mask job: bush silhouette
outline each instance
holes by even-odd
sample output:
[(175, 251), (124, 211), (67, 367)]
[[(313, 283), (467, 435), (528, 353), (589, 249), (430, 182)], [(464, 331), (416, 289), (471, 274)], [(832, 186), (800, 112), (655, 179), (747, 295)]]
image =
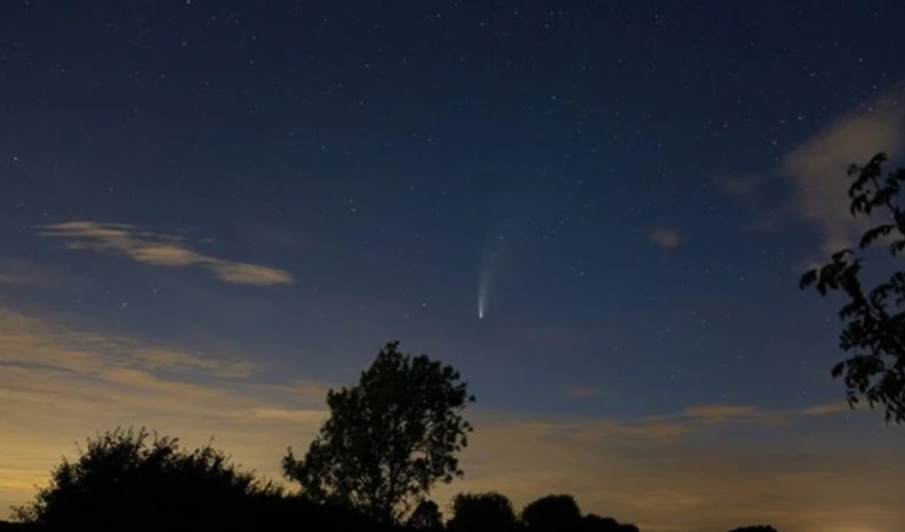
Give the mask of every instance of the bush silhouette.
[(406, 523), (406, 527), (413, 530), (428, 532), (433, 532), (442, 531), (444, 527), (443, 520), (438, 505), (434, 502), (430, 500), (425, 500), (420, 502)]
[(579, 529), (583, 532), (639, 532), (638, 527), (632, 524), (625, 524), (619, 523), (616, 519), (609, 517), (602, 517), (595, 514), (589, 514), (582, 518), (582, 523)]
[(572, 495), (549, 495), (538, 499), (528, 504), (522, 511), (522, 522), (527, 526), (529, 530), (543, 532), (556, 532), (577, 529), (582, 519), (580, 508)]
[(152, 437), (147, 430), (117, 429), (89, 441), (87, 448), (75, 462), (65, 460), (52, 471), (50, 485), (39, 490), (32, 503), (14, 509), (14, 517), (21, 522), (39, 525), (55, 530), (84, 529), (109, 530), (113, 529), (148, 530), (176, 522), (188, 525), (228, 524), (281, 500), (281, 493), (273, 484), (259, 484), (250, 473), (239, 471), (222, 452), (208, 446), (189, 452), (181, 450), (176, 439)]
[(451, 532), (505, 532), (517, 529), (517, 519), (510, 500), (502, 494), (495, 492), (485, 493), (460, 493), (452, 500), (452, 517), (447, 524), (447, 529)]

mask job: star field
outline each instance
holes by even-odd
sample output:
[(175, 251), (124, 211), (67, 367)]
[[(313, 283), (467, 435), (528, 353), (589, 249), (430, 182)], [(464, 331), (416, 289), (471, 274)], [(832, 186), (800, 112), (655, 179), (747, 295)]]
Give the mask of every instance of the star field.
[[(477, 394), (477, 433), (459, 490), (495, 489), (519, 500), (550, 492), (571, 491), (588, 510), (611, 512), (648, 530), (722, 530), (768, 520), (784, 531), (890, 532), (905, 516), (890, 494), (902, 487), (902, 430), (884, 427), (880, 413), (845, 408), (842, 384), (828, 375), (839, 354), (835, 305), (797, 290), (798, 276), (829, 244), (848, 239), (844, 169), (884, 149), (896, 158), (904, 147), (902, 3), (643, 1), (332, 2), (207, 0), (66, 2), (33, 0), (0, 5), (0, 376), (0, 450), (0, 507), (20, 502), (70, 442), (116, 423), (156, 423), (189, 439), (217, 435), (229, 452), (273, 475), (286, 445), (303, 446), (318, 425), (325, 388), (354, 381), (386, 339), (399, 338), (403, 351), (427, 352), (458, 367)], [(31, 419), (56, 417), (52, 405), (69, 401), (71, 418), (52, 429)], [(843, 463), (850, 452), (874, 456), (859, 468)], [(525, 447), (499, 450), (499, 441), (525, 442)]]

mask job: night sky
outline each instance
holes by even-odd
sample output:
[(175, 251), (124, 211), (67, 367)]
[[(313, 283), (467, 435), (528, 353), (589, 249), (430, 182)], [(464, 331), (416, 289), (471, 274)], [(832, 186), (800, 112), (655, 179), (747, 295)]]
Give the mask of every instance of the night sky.
[(870, 410), (849, 411), (829, 369), (839, 359), (837, 303), (797, 289), (798, 277), (808, 265), (853, 238), (844, 195), (846, 167), (884, 149), (895, 157), (905, 146), (904, 2), (504, 1), (5, 1), (0, 3), (0, 508), (27, 500), (55, 462), (86, 437), (118, 425), (146, 425), (201, 445), (210, 437), (240, 462), (274, 478), (287, 445), (304, 448), (324, 417), (326, 388), (354, 382), (386, 340), (400, 339), (403, 351), (428, 353), (459, 368), (479, 400), (470, 414), (477, 429), (464, 461), (465, 479), (434, 493), (439, 501), (458, 491), (500, 490), (520, 505), (546, 493), (573, 492), (583, 508), (655, 531), (716, 531), (768, 521), (785, 532), (893, 532), (905, 519), (905, 434)]

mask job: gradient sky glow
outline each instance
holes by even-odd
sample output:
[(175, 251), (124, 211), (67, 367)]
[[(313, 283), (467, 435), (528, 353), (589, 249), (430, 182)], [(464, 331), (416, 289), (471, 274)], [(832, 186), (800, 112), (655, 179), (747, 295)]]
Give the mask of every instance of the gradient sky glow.
[(145, 425), (200, 445), (210, 437), (243, 464), (275, 477), (286, 446), (305, 447), (324, 417), (326, 389), (354, 381), (386, 340), (398, 338), (404, 351), (428, 353), (459, 367), (478, 399), (472, 415), (477, 432), (464, 458), (465, 479), (435, 493), (439, 501), (458, 491), (499, 490), (521, 505), (546, 493), (573, 492), (584, 509), (638, 524), (645, 531), (715, 532), (768, 521), (784, 532), (895, 532), (905, 520), (905, 431), (883, 425), (881, 412), (850, 411), (828, 369), (838, 360), (836, 304), (797, 290), (798, 276), (810, 262), (853, 239), (844, 193), (846, 167), (884, 149), (895, 158), (905, 146), (904, 2), (488, 1), (437, 2), (172, 0), (8, 1), (0, 3), (0, 519), (45, 481), (50, 467), (89, 435), (119, 425)]

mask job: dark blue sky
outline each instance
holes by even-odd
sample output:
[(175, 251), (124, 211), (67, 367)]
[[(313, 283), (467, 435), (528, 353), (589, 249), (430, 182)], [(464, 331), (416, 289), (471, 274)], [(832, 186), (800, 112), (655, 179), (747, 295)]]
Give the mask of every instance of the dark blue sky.
[[(793, 161), (815, 159), (821, 138), (863, 139), (859, 119), (880, 121), (879, 146), (855, 146), (854, 158), (901, 147), (905, 2), (484, 1), (460, 2), (32, 1), (0, 4), (0, 282), (0, 305), (22, 315), (223, 358), (253, 360), (261, 381), (352, 381), (386, 339), (400, 338), (404, 350), (425, 351), (457, 365), (472, 384), (482, 408), (526, 415), (628, 419), (669, 414), (702, 404), (750, 405), (772, 411), (804, 408), (843, 399), (842, 383), (829, 379), (829, 368), (837, 359), (835, 306), (797, 288), (798, 276), (831, 236), (833, 214), (808, 214), (808, 173)], [(868, 428), (883, 441), (876, 413), (832, 434), (847, 441)], [(482, 267), (491, 284), (483, 320), (476, 308)], [(826, 190), (843, 190), (846, 159)], [(235, 263), (258, 268), (237, 275)]]

